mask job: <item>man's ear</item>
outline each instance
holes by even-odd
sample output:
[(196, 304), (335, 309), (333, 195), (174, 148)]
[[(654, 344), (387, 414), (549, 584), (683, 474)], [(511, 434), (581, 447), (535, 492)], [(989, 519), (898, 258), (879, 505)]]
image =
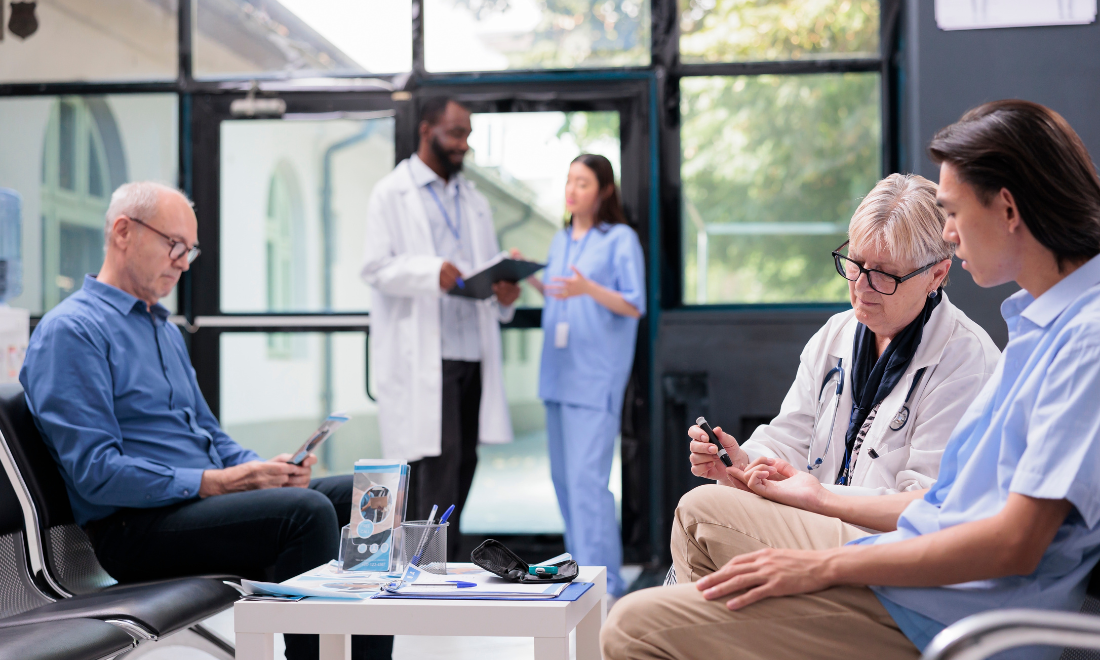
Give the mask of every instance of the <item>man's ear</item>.
[(128, 243), (133, 229), (132, 224), (126, 216), (120, 215), (112, 221), (111, 235), (110, 240), (112, 244), (120, 242), (124, 245)]
[(1002, 209), (1009, 233), (1013, 233), (1023, 226), (1018, 207), (1011, 192), (1006, 188), (1002, 188), (997, 195), (997, 200)]

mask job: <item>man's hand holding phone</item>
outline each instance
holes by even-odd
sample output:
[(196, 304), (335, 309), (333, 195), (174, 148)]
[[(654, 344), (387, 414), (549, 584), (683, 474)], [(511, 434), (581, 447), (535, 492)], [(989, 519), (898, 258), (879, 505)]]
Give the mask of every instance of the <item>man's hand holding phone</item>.
[(308, 487), (311, 477), (311, 468), (317, 461), (317, 457), (310, 453), (300, 466), (289, 463), (292, 454), (281, 454), (268, 461), (252, 461), (227, 468), (203, 471), (199, 492), (200, 498), (230, 493), (281, 487)]

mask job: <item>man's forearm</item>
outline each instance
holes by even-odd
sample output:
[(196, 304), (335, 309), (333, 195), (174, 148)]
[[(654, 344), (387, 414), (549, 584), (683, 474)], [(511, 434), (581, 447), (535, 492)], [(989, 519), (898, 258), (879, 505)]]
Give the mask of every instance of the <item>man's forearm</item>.
[(850, 524), (881, 531), (891, 531), (896, 529), (898, 519), (909, 503), (924, 496), (928, 489), (878, 496), (860, 496), (842, 495), (825, 490), (819, 507), (814, 508), (815, 513), (838, 518)]
[(1013, 494), (1008, 505), (997, 515), (895, 543), (869, 546), (848, 546), (827, 551), (823, 559), (823, 570), (833, 585), (929, 587), (1029, 574), (1034, 571), (1071, 507), (1065, 500), (1041, 500)]

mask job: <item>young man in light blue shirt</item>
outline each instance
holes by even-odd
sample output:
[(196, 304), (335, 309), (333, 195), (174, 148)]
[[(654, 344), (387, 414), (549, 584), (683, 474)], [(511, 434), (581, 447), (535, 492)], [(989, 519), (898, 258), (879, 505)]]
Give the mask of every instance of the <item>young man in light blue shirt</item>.
[[(1084, 145), (1062, 117), (1042, 106), (1022, 101), (1003, 101), (981, 105), (935, 136), (929, 152), (941, 166), (938, 200), (948, 216), (944, 234), (978, 284), (987, 287), (1015, 280), (1023, 288), (1001, 306), (1011, 337), (996, 371), (956, 427), (944, 453), (938, 481), (930, 490), (871, 498), (837, 496), (821, 488), (817, 480), (776, 459), (762, 459), (745, 472), (744, 483), (771, 502), (731, 488), (703, 487), (684, 497), (678, 513), (672, 548), (704, 576), (695, 583), (640, 592), (619, 602), (602, 634), (605, 659), (711, 657), (718, 648), (729, 658), (836, 657), (916, 658), (936, 633), (961, 618), (991, 609), (1025, 607), (1076, 612), (1082, 603), (1089, 574), (1100, 555), (1100, 255), (1100, 181)], [(1060, 649), (1028, 650), (1026, 657), (1058, 656)], [(888, 531), (870, 536), (855, 526)]]

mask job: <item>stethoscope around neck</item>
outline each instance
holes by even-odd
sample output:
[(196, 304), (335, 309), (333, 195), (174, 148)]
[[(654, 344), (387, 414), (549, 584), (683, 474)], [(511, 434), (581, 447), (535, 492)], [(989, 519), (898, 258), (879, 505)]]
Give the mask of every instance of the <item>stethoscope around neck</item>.
[[(820, 403), (827, 387), (835, 380), (835, 400), (829, 424), (827, 428), (829, 433), (824, 452), (816, 459), (808, 462), (807, 469), (810, 473), (821, 467), (831, 448), (836, 417), (844, 385), (845, 373), (843, 366), (843, 359), (839, 358), (837, 364), (825, 376), (819, 390), (818, 403)], [(926, 371), (927, 367), (922, 367), (915, 374), (911, 385), (902, 406), (891, 421), (890, 429), (896, 432), (902, 430), (906, 425), (911, 412), (907, 405)], [(810, 436), (811, 450), (814, 441), (817, 437), (818, 419), (816, 419)]]

